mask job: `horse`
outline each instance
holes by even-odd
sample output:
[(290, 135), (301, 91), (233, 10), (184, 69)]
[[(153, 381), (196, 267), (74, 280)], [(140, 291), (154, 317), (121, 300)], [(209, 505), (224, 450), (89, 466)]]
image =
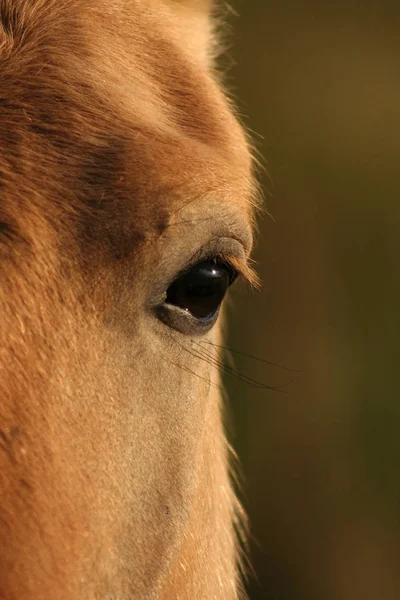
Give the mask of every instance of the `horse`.
[(241, 510), (231, 482), (229, 449), (224, 432), (220, 369), (222, 302), (229, 287), (239, 277), (255, 282), (250, 260), (257, 195), (250, 145), (217, 71), (218, 38), (214, 4), (205, 0), (0, 0), (0, 596), (2, 600), (232, 600), (243, 596), (237, 531)]

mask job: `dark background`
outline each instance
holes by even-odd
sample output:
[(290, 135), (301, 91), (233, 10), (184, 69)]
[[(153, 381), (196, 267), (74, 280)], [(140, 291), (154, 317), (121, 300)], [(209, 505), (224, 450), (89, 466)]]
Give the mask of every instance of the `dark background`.
[(268, 213), (262, 217), (255, 255), (263, 285), (261, 292), (238, 291), (231, 311), (229, 347), (281, 365), (277, 367), (235, 354), (237, 370), (278, 391), (257, 389), (232, 378), (225, 379), (233, 410), (232, 442), (239, 453), (243, 472), (242, 497), (251, 521), (251, 558), (258, 578), (249, 579), (250, 600), (400, 600), (400, 359), (398, 346), (400, 295), (400, 182), (400, 2), (381, 1), (347, 2), (238, 0), (231, 3), (241, 17), (231, 14), (230, 61), (226, 77), (246, 126), (253, 132), (254, 142), (266, 172), (261, 174)]

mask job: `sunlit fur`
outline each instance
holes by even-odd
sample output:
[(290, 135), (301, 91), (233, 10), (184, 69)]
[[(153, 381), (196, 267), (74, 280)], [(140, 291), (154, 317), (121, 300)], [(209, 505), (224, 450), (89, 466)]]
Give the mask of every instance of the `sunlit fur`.
[[(2, 600), (189, 600), (234, 599), (240, 596), (237, 547), (234, 529), (236, 502), (228, 474), (228, 452), (222, 425), (220, 384), (216, 362), (218, 348), (209, 351), (207, 360), (195, 350), (199, 341), (167, 327), (157, 319), (153, 306), (160, 302), (167, 286), (201, 248), (210, 245), (251, 279), (246, 260), (250, 251), (254, 188), (247, 142), (208, 64), (214, 53), (209, 2), (190, 0), (0, 0), (0, 596)], [(219, 325), (202, 338), (218, 344)]]

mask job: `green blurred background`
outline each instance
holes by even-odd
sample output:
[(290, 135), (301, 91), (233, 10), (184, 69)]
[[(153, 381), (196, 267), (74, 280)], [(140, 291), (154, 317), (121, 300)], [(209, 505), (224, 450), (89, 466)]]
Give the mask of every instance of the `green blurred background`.
[(230, 16), (234, 30), (229, 53), (233, 60), (226, 76), (246, 125), (254, 134), (253, 139), (269, 174), (262, 177), (269, 215), (262, 216), (255, 256), (263, 282), (262, 292), (238, 291), (232, 312), (228, 346), (281, 365), (277, 367), (236, 354), (236, 369), (278, 391), (260, 390), (228, 377), (226, 383), (233, 407), (232, 441), (240, 456), (244, 479), (242, 496), (251, 521), (251, 557), (257, 577), (249, 579), (250, 600), (400, 600), (400, 366), (398, 346), (400, 283), (399, 255), (400, 211), (400, 2), (381, 1), (347, 2), (236, 0), (231, 3), (241, 17)]

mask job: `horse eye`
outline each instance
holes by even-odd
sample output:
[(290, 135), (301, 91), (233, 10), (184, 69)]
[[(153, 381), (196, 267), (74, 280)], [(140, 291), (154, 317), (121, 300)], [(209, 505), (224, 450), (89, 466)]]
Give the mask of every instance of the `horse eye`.
[(214, 259), (200, 262), (176, 279), (168, 288), (165, 303), (174, 306), (188, 312), (194, 317), (200, 321), (205, 321), (209, 322), (213, 320), (217, 317), (221, 303), (229, 287), (237, 277), (237, 272), (229, 265), (223, 262)]

